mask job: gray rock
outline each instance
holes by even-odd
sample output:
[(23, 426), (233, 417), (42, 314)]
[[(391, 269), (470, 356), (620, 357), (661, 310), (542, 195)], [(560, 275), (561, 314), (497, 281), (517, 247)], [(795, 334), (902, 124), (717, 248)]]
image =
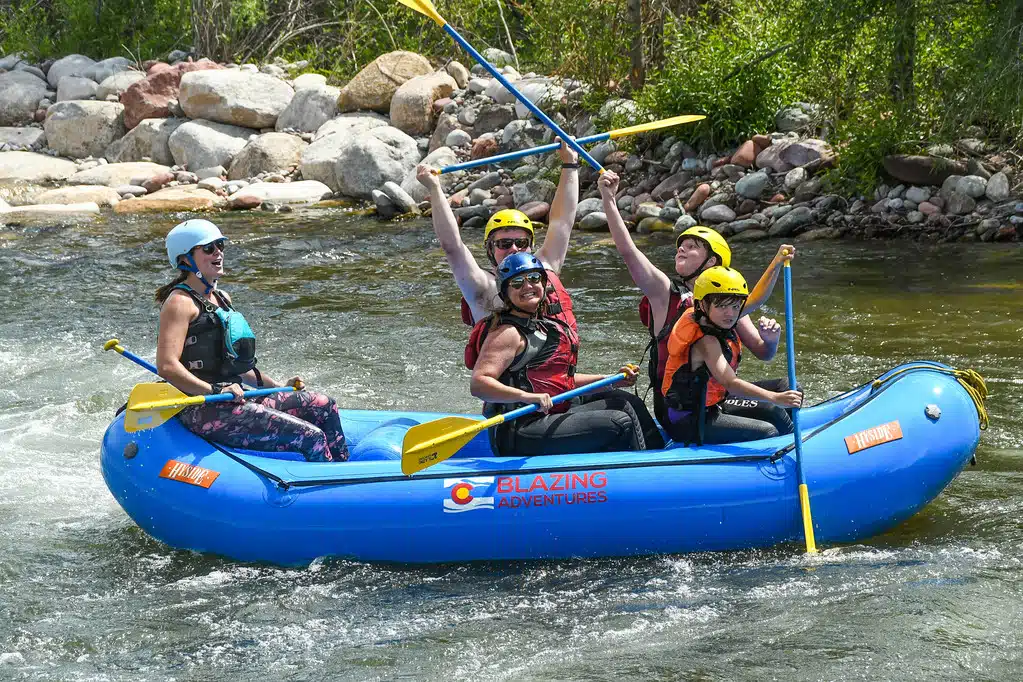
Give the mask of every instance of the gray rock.
[(986, 190), (987, 182), (983, 177), (972, 175), (968, 175), (963, 177), (957, 182), (955, 191), (959, 193), (970, 197), (976, 199), (984, 196)]
[(535, 179), (522, 183), (518, 183), (512, 186), (513, 203), (517, 207), (533, 202), (542, 202), (550, 204), (553, 198), (556, 188), (552, 182), (541, 179)]
[(169, 137), (169, 147), (176, 165), (191, 168), (203, 168), (217, 166), (229, 167), (233, 157), (245, 147), (249, 138), (256, 131), (246, 128), (200, 119), (187, 122), (179, 126)]
[(501, 184), (501, 173), (494, 171), (492, 172), (488, 172), (472, 183), (468, 187), (469, 190), (480, 189), (488, 190)]
[(626, 99), (608, 99), (601, 107), (598, 114), (598, 118), (603, 121), (608, 121), (617, 122), (618, 120), (631, 123), (635, 121), (639, 116), (641, 112), (637, 103), (632, 100)]
[(535, 177), (539, 171), (539, 167), (529, 164), (525, 164), (514, 169), (512, 173), (513, 178), (518, 181), (524, 181)]
[(514, 65), (515, 61), (513, 55), (500, 49), (491, 47), (483, 50), (483, 56), (490, 64), (499, 69), (505, 66)]
[(736, 219), (736, 213), (726, 205), (718, 204), (702, 210), (700, 216), (702, 221), (713, 224), (718, 223), (730, 222)]
[(906, 199), (915, 203), (918, 204), (928, 200), (931, 196), (931, 192), (928, 188), (915, 186), (907, 189), (905, 195)]
[[(517, 82), (516, 86), (520, 93), (541, 110), (549, 114), (555, 110), (566, 96), (566, 91), (554, 79), (546, 78), (538, 78), (532, 79), (524, 78)], [(517, 117), (525, 118), (531, 115), (529, 109), (520, 101), (516, 100), (514, 105)]]
[(337, 159), (341, 149), (350, 139), (376, 127), (383, 127), (387, 125), (387, 119), (379, 114), (368, 114), (348, 113), (337, 117), (326, 123), (318, 129), (311, 144), (303, 150), (300, 166), (303, 178), (318, 180), (337, 192), (339, 184), (336, 174)]
[(27, 64), (27, 56), (23, 53), (14, 53), (0, 58), (0, 70), (5, 71), (12, 71), (21, 64)]
[(976, 207), (976, 200), (971, 196), (955, 191), (949, 196), (946, 208), (948, 213), (958, 215), (964, 215), (973, 211)]
[(469, 70), (459, 62), (455, 61), (450, 61), (445, 67), (445, 72), (454, 79), (458, 88), (462, 90), (466, 88), (470, 78)]
[(596, 211), (588, 214), (579, 221), (579, 227), (584, 230), (591, 231), (606, 229), (608, 225), (608, 220), (606, 214), (600, 211)]
[(728, 240), (732, 243), (736, 243), (758, 241), (763, 240), (768, 238), (768, 232), (762, 229), (748, 229), (744, 231), (736, 234)]
[(692, 158), (687, 158), (682, 160), (681, 169), (684, 171), (694, 172), (695, 171), (699, 172), (704, 170), (705, 166), (704, 162), (699, 158), (694, 157)]
[(775, 223), (768, 231), (769, 236), (784, 237), (789, 236), (798, 228), (811, 223), (813, 219), (812, 212), (809, 207), (802, 206), (795, 208), (780, 218)]
[(88, 100), (95, 99), (98, 86), (96, 82), (87, 78), (75, 76), (64, 76), (61, 79), (57, 89), (57, 102), (76, 100)]
[(898, 198), (888, 199), (887, 209), (892, 212), (896, 212), (902, 210), (904, 204), (904, 200)]
[(786, 189), (793, 190), (807, 179), (807, 173), (805, 169), (800, 166), (789, 171), (786, 175), (784, 181), (784, 185)]
[(509, 124), (516, 119), (513, 105), (487, 104), (481, 107), (476, 117), (476, 121), (473, 127), (478, 133), (483, 132), (502, 130)]
[(231, 180), (252, 178), (262, 173), (286, 170), (300, 163), (303, 149), (308, 145), (301, 138), (285, 133), (274, 132), (261, 135), (249, 141), (232, 159), (227, 176)]
[(335, 167), (337, 190), (346, 196), (369, 199), (372, 191), (389, 181), (400, 183), (408, 173), (414, 170), (420, 159), (419, 150), (415, 140), (396, 128), (387, 126), (363, 130), (357, 135), (347, 136), (338, 149)]
[(397, 184), (389, 181), (383, 185), (383, 190), (395, 206), (399, 209), (402, 214), (413, 213), (418, 213), (417, 203), (413, 197), (411, 196)]
[(113, 57), (95, 63), (84, 71), (83, 76), (97, 83), (101, 83), (108, 78), (118, 73), (127, 72), (134, 68), (135, 62), (124, 57)]
[[(427, 155), (421, 162), (435, 168), (441, 168), (455, 164), (458, 160), (453, 150), (447, 147), (440, 147)], [(426, 188), (417, 180), (414, 166), (406, 175), (401, 183), (401, 187), (418, 202), (423, 202), (428, 196)], [(442, 188), (446, 194), (451, 194), (454, 188), (459, 185), (464, 177), (464, 172), (441, 174), (440, 179)]]
[(683, 214), (676, 220), (673, 228), (676, 233), (682, 232), (698, 224), (697, 220), (691, 216), (686, 214)]
[(118, 97), (129, 87), (136, 82), (146, 79), (146, 74), (138, 71), (122, 71), (111, 75), (100, 82), (96, 90), (95, 95), (96, 99), (103, 100), (112, 95)]
[(392, 218), (402, 213), (398, 208), (390, 199), (387, 194), (380, 190), (374, 189), (371, 193), (372, 199), (376, 207), (378, 215), (384, 218)]
[(476, 120), (476, 110), (471, 108), (464, 108), (459, 111), (457, 115), (457, 120), (460, 125), (468, 127), (474, 127)]
[(0, 182), (19, 182), (31, 184), (41, 184), (63, 181), (77, 173), (77, 167), (74, 162), (64, 159), (55, 158), (45, 154), (21, 151), (11, 151), (0, 154)]
[(126, 185), (134, 185), (141, 186), (154, 177), (160, 176), (165, 177), (171, 174), (169, 167), (149, 162), (126, 162), (124, 163), (112, 163), (77, 172), (67, 180), (69, 184), (88, 185), (103, 185), (116, 188)]
[(759, 221), (752, 218), (739, 220), (729, 223), (733, 234), (739, 234), (751, 229), (760, 229), (761, 225)]
[(277, 131), (292, 129), (302, 132), (316, 132), (326, 123), (336, 116), (338, 112), (337, 100), (341, 89), (325, 85), (298, 89), (287, 105), (278, 117), (275, 126)]
[(644, 202), (637, 205), (633, 204), (633, 213), (636, 220), (641, 220), (645, 218), (658, 218), (661, 212), (661, 208), (656, 202)]
[(39, 102), (45, 97), (47, 90), (46, 83), (33, 75), (20, 71), (0, 74), (0, 125), (7, 126), (13, 126), (31, 123)]
[(193, 71), (182, 75), (177, 99), (186, 115), (193, 119), (202, 119), (237, 126), (259, 129), (273, 127), (294, 96), (294, 90), (286, 83), (269, 75), (220, 69)]
[(71, 158), (82, 158), (90, 156), (102, 156), (108, 145), (127, 134), (124, 122), (124, 106), (119, 103), (88, 101), (67, 101), (56, 103), (48, 109), (44, 127), (49, 147), (61, 155)]
[(475, 189), (470, 191), (468, 197), (470, 205), (483, 205), (485, 201), (492, 198), (489, 191), (481, 189)]
[(169, 140), (174, 131), (187, 121), (180, 118), (152, 118), (143, 120), (123, 137), (110, 144), (104, 152), (104, 157), (110, 162), (128, 162), (149, 159), (163, 165), (170, 166), (175, 163), (169, 147)]
[(887, 197), (889, 199), (894, 199), (901, 198), (906, 189), (905, 186), (900, 184), (888, 192)]
[(1004, 172), (996, 172), (988, 181), (986, 188), (986, 194), (989, 199), (998, 202), (1007, 200), (1010, 195), (1010, 184), (1008, 178)]
[(906, 220), (911, 224), (917, 224), (921, 223), (925, 220), (925, 216), (922, 212), (914, 210), (909, 212), (906, 216)]
[(204, 168), (196, 170), (195, 173), (196, 177), (201, 180), (212, 178), (220, 178), (226, 175), (227, 171), (223, 166), (216, 166), (214, 167)]
[(958, 185), (959, 180), (961, 180), (963, 176), (957, 175), (949, 175), (943, 182), (939, 193), (940, 197), (947, 200), (950, 195), (955, 192)]
[[(576, 222), (581, 221), (585, 216), (603, 209), (603, 201), (598, 197), (591, 197), (578, 202), (575, 215)], [(606, 216), (605, 218), (605, 225), (606, 223)]]
[[(305, 73), (296, 77), (292, 83), (292, 86), (297, 93), (301, 90), (309, 88), (318, 89), (327, 86), (327, 81), (326, 77), (320, 74), (310, 73)], [(337, 93), (340, 94), (340, 89)]]
[(51, 65), (47, 74), (47, 79), (50, 86), (56, 89), (61, 78), (65, 76), (85, 76), (88, 71), (96, 62), (90, 58), (84, 55), (72, 54), (57, 60)]
[(15, 151), (20, 150), (31, 151), (45, 147), (46, 143), (45, 132), (39, 128), (7, 127), (0, 127), (0, 146), (5, 148), (9, 151)]
[(471, 78), (467, 86), (467, 88), (470, 92), (478, 94), (485, 92), (489, 87), (491, 82), (489, 78), (476, 77), (478, 78)]
[(613, 140), (608, 140), (598, 144), (588, 151), (590, 154), (599, 164), (603, 164), (608, 154), (616, 151), (617, 146)]
[(177, 49), (170, 52), (167, 57), (167, 62), (172, 65), (178, 62), (183, 61), (189, 57), (189, 53), (182, 50)]
[(472, 143), (472, 139), (470, 134), (462, 130), (458, 129), (452, 131), (446, 136), (445, 145), (452, 148), (469, 147)]
[(681, 216), (682, 212), (680, 208), (664, 206), (659, 213), (658, 217), (662, 220), (671, 223), (673, 223)]
[(735, 186), (736, 193), (745, 198), (754, 199), (758, 199), (770, 185), (770, 179), (766, 172), (761, 171), (744, 176), (738, 181)]
[(809, 126), (812, 121), (811, 113), (810, 105), (803, 103), (798, 103), (789, 107), (785, 107), (778, 111), (775, 117), (775, 129), (780, 132), (799, 131)]

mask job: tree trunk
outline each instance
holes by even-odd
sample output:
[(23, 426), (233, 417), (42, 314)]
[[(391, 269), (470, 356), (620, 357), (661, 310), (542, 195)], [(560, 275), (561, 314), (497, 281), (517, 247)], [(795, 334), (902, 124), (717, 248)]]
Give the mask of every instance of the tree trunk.
[(896, 102), (912, 105), (915, 97), (914, 84), (916, 41), (916, 22), (917, 0), (895, 0), (895, 24), (890, 85), (893, 98)]
[(638, 91), (642, 86), (645, 80), (645, 71), (643, 51), (643, 41), (642, 0), (627, 0), (628, 24), (631, 30), (630, 60), (631, 64), (630, 73), (630, 84), (633, 91)]

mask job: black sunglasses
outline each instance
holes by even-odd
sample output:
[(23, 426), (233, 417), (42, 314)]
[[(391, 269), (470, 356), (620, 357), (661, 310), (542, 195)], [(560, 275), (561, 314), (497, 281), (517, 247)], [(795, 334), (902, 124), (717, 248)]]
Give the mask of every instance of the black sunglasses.
[(503, 238), (492, 240), (492, 244), (497, 248), (504, 250), (510, 249), (514, 244), (518, 249), (523, 250), (531, 246), (531, 240), (528, 238)]
[(522, 288), (527, 281), (531, 284), (537, 284), (541, 282), (543, 278), (542, 274), (538, 272), (532, 272), (521, 275), (512, 278), (508, 281), (508, 285), (512, 288), (517, 290)]
[(224, 252), (225, 249), (226, 239), (222, 238), (206, 244), (205, 244), (200, 247), (204, 254), (211, 255), (217, 250)]

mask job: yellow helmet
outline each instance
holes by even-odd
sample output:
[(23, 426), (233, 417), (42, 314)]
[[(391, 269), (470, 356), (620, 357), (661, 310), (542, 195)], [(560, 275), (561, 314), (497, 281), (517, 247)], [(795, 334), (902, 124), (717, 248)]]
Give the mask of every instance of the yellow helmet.
[(720, 294), (734, 296), (748, 297), (749, 293), (746, 281), (738, 271), (728, 267), (714, 266), (702, 272), (697, 278), (694, 284), (693, 296), (696, 301), (703, 300), (707, 295)]
[(507, 228), (518, 228), (523, 229), (529, 232), (531, 239), (535, 234), (532, 222), (523, 212), (515, 209), (504, 209), (493, 214), (488, 221), (485, 228), (484, 241), (488, 240), (491, 233), (496, 230)]
[(676, 249), (680, 246), (682, 241), (687, 237), (694, 237), (702, 240), (707, 243), (709, 249), (719, 260), (718, 266), (730, 267), (731, 261), (731, 251), (725, 239), (716, 231), (707, 227), (698, 225), (689, 228), (678, 235), (676, 242)]

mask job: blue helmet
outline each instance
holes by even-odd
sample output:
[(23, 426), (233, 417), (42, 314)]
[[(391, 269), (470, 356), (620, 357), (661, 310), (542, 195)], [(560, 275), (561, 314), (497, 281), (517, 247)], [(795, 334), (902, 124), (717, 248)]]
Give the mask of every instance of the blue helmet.
[(504, 294), (508, 280), (526, 272), (538, 271), (544, 274), (546, 279), (546, 270), (543, 265), (533, 254), (525, 252), (518, 252), (507, 256), (498, 267), (497, 283), (500, 291)]
[[(178, 261), (179, 256), (188, 256), (195, 247), (208, 244), (219, 239), (225, 239), (219, 228), (213, 223), (204, 219), (191, 219), (178, 224), (168, 233), (166, 240), (167, 256), (172, 267), (177, 268), (181, 267)], [(191, 266), (194, 270), (194, 262)]]

